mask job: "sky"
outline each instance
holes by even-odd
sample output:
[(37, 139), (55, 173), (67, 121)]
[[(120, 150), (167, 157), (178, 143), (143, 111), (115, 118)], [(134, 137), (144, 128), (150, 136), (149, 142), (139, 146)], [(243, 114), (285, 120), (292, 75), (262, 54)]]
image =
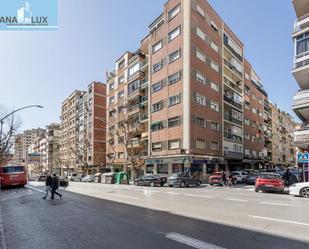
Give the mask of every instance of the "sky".
[[(135, 51), (138, 47), (140, 42), (147, 34), (149, 25), (162, 11), (165, 0), (157, 0), (153, 1), (145, 0), (68, 0), (62, 1), (58, 0), (58, 31), (0, 31), (0, 104), (8, 110), (32, 104), (42, 105), (45, 109), (28, 109), (19, 113), (19, 118), (23, 121), (20, 130), (31, 128), (44, 127), (52, 122), (59, 122), (61, 102), (76, 89), (84, 90), (91, 81), (105, 82), (105, 74), (108, 69), (113, 69), (115, 60), (126, 51)], [(295, 14), (290, 0), (208, 0), (223, 19), (245, 45), (245, 55), (261, 78), (264, 86), (269, 95), (270, 99), (282, 109), (292, 114), (291, 107), (293, 100), (293, 94), (298, 91), (298, 86), (291, 74), (293, 58), (293, 45), (291, 36)]]

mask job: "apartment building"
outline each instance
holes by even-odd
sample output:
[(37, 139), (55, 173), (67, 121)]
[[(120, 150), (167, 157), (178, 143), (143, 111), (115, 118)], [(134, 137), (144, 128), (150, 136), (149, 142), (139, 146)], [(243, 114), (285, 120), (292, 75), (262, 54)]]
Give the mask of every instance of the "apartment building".
[(268, 136), (271, 140), (271, 134), (267, 133), (267, 128), (265, 124), (269, 120), (266, 120), (264, 124), (264, 117), (268, 115), (264, 113), (264, 105), (268, 103), (268, 95), (263, 89), (260, 78), (252, 68), (249, 62), (245, 59), (245, 80), (244, 91), (245, 95), (244, 102), (244, 149), (244, 158), (243, 162), (246, 167), (253, 168), (258, 168), (264, 165), (264, 164), (267, 159), (268, 152), (268, 148), (267, 143), (265, 146), (265, 140), (269, 141), (268, 140)]
[(278, 165), (291, 166), (295, 165), (295, 157), (294, 136), (294, 130), (296, 125), (293, 119), (289, 114), (285, 112), (280, 110), (275, 104), (270, 103), (272, 118), (272, 157), (271, 159), (272, 165)]
[(28, 149), (31, 144), (33, 144), (37, 137), (41, 136), (45, 131), (44, 129), (39, 128), (37, 129), (33, 129), (24, 131), (22, 134), (17, 134), (15, 137), (14, 147), (14, 151), (13, 162), (16, 163), (26, 165), (28, 161)]
[(61, 137), (60, 160), (61, 166), (63, 170), (73, 172), (83, 172), (90, 171), (94, 173), (100, 171), (105, 165), (106, 158), (105, 149), (106, 142), (105, 137), (106, 132), (105, 128), (106, 104), (106, 88), (105, 84), (98, 82), (92, 82), (85, 91), (75, 91), (62, 103), (61, 126)]
[(47, 141), (48, 147), (46, 152), (47, 162), (47, 166), (48, 170), (55, 172), (60, 173), (60, 149), (61, 129), (60, 124), (54, 123), (52, 123), (46, 127), (46, 131)]
[(309, 0), (292, 0), (297, 18), (294, 25), (294, 31), (292, 36), (294, 43), (294, 61), (292, 73), (298, 84), (300, 89), (294, 96), (293, 110), (301, 120), (303, 123), (301, 127), (294, 132), (295, 138), (295, 145), (302, 150), (309, 150), (309, 76), (309, 63), (308, 56), (309, 48), (308, 44), (309, 38)]
[(124, 145), (122, 135), (117, 134), (117, 129), (122, 126), (124, 116), (136, 121), (134, 137), (130, 137), (134, 146), (134, 151), (144, 159), (143, 173), (171, 174), (177, 172), (190, 171), (195, 175), (203, 179), (210, 172), (227, 169), (234, 170), (246, 167), (260, 167), (271, 153), (265, 140), (265, 132), (270, 130), (268, 116), (266, 125), (264, 113), (269, 111), (267, 94), (263, 89), (261, 81), (250, 64), (244, 57), (244, 45), (211, 7), (207, 1), (197, 0), (169, 0), (164, 6), (163, 12), (149, 25), (149, 34), (141, 41), (140, 48), (135, 52), (126, 52), (116, 62), (114, 70), (108, 74), (107, 106), (108, 114), (107, 148), (108, 164), (125, 170), (132, 163), (128, 159), (128, 151)]

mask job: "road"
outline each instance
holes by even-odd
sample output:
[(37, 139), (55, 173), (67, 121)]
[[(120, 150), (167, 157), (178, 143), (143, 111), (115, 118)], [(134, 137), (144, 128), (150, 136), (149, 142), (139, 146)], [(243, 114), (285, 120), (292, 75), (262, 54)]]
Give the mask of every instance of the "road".
[[(65, 197), (61, 200), (41, 200), (43, 184), (33, 183), (26, 188), (2, 190), (0, 196), (1, 209), (5, 235), (5, 246), (9, 249), (38, 249), (67, 248), (150, 249), (154, 248), (171, 249), (193, 248), (206, 249), (309, 249), (309, 217), (308, 212), (309, 200), (282, 194), (255, 193), (252, 186), (238, 187), (231, 189), (227, 189), (220, 187), (207, 187), (182, 189), (178, 188), (157, 188), (86, 183), (73, 183), (65, 190), (60, 190)], [(0, 220), (0, 236), (1, 234), (1, 218)]]

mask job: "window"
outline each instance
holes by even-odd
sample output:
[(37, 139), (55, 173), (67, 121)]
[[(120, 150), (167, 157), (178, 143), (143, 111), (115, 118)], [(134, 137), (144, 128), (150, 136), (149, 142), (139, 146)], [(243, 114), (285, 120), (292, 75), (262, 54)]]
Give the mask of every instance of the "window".
[(219, 66), (216, 62), (212, 61), (211, 61), (210, 65), (212, 69), (218, 72), (219, 72)]
[(256, 94), (254, 93), (252, 93), (252, 97), (255, 101), (256, 99)]
[(135, 65), (129, 68), (129, 77), (131, 77), (136, 73), (139, 71), (139, 63), (136, 63)]
[(118, 144), (120, 144), (124, 143), (124, 136), (120, 136), (122, 137), (118, 137)]
[(219, 103), (215, 102), (216, 101), (211, 101), (211, 105), (210, 106), (212, 110), (219, 112)]
[(256, 142), (257, 139), (256, 136), (252, 136), (251, 140), (252, 138), (252, 142)]
[(180, 147), (180, 140), (178, 139), (176, 140), (169, 140), (168, 142), (168, 146), (169, 150), (179, 149)]
[(162, 150), (162, 146), (161, 142), (155, 142), (157, 143), (152, 143), (152, 150), (155, 151), (161, 151)]
[(204, 128), (205, 126), (205, 119), (200, 117), (197, 117), (196, 120), (196, 124), (199, 126)]
[(245, 78), (248, 80), (250, 80), (250, 78), (249, 74), (245, 73)]
[(216, 31), (218, 31), (218, 27), (216, 23), (213, 21), (211, 21), (211, 27)]
[(160, 174), (168, 174), (168, 164), (158, 164), (157, 167), (157, 173)]
[(246, 155), (250, 155), (250, 150), (249, 149), (245, 149), (245, 153)]
[(197, 49), (195, 55), (196, 53), (196, 57), (205, 63), (206, 63), (206, 55), (201, 52)]
[(207, 82), (206, 76), (203, 74), (197, 71), (196, 72), (196, 80), (202, 83), (202, 84), (206, 84)]
[(257, 123), (254, 121), (252, 121), (251, 124), (253, 128), (257, 128)]
[(180, 50), (179, 48), (178, 50), (174, 52), (169, 55), (169, 63), (171, 63), (179, 58), (180, 58), (181, 55)]
[(169, 102), (168, 100), (169, 107), (173, 106), (180, 103), (181, 99), (181, 95), (179, 94), (169, 97)]
[(163, 66), (163, 62), (161, 59), (161, 61), (153, 65), (153, 73), (154, 73), (160, 70), (160, 68), (161, 70)]
[(197, 6), (197, 11), (204, 19), (206, 15), (205, 14), (204, 10), (198, 5)]
[(205, 106), (206, 104), (206, 98), (204, 96), (200, 95), (197, 93), (195, 97), (195, 100), (197, 104)]
[(152, 112), (156, 112), (162, 110), (163, 106), (163, 102), (161, 101), (152, 105)]
[(109, 103), (112, 104), (115, 102), (115, 97), (113, 96), (109, 98)]
[(153, 54), (160, 50), (163, 46), (163, 44), (162, 40), (158, 42), (152, 46), (152, 52)]
[(124, 83), (125, 79), (124, 80), (124, 76), (120, 76), (118, 80), (118, 84), (120, 84)]
[(211, 82), (211, 89), (212, 89), (217, 92), (219, 92), (219, 85), (213, 82)]
[(118, 154), (118, 158), (121, 159), (125, 158), (124, 153), (125, 152), (119, 152)]
[(124, 59), (118, 63), (118, 69), (120, 69), (124, 67), (125, 65), (125, 60)]
[(197, 36), (198, 36), (203, 40), (205, 41), (206, 39), (206, 34), (198, 27), (197, 26), (196, 31)]
[(171, 31), (168, 35), (168, 41), (170, 42), (176, 38), (181, 34), (181, 28), (180, 26)]
[(120, 91), (118, 94), (118, 99), (120, 99), (124, 97), (124, 91)]
[(245, 109), (250, 110), (250, 103), (246, 101), (245, 102)]
[(115, 88), (115, 83), (113, 81), (111, 84), (110, 82), (109, 89), (112, 90)]
[(179, 14), (181, 10), (181, 6), (180, 4), (178, 5), (171, 10), (169, 11), (168, 15), (168, 19), (169, 21)]
[(137, 81), (133, 81), (132, 83), (128, 84), (128, 93), (129, 95), (139, 89), (139, 80), (135, 80)]
[(214, 51), (218, 52), (219, 50), (219, 48), (217, 44), (211, 41), (211, 47)]
[(151, 124), (151, 130), (154, 131), (158, 131), (163, 129), (164, 128), (163, 123), (162, 121), (158, 121)]
[(220, 129), (220, 124), (219, 123), (215, 121), (211, 121), (210, 124), (210, 128), (213, 130), (219, 131)]
[(177, 117), (169, 118), (168, 121), (168, 126), (169, 128), (176, 127), (180, 125), (180, 118), (178, 115)]
[(195, 143), (196, 147), (196, 149), (206, 149), (206, 141), (202, 139), (197, 139)]
[(181, 79), (181, 71), (178, 72), (173, 74), (169, 76), (168, 77), (168, 84), (171, 85), (177, 82)]
[(219, 149), (219, 145), (218, 142), (211, 142), (210, 149), (213, 150), (218, 150)]
[(154, 93), (160, 91), (163, 87), (162, 81), (161, 81), (153, 85), (152, 86), (152, 92)]
[(257, 109), (256, 108), (252, 108), (252, 112), (255, 114), (257, 114)]
[(246, 140), (250, 140), (250, 134), (246, 133), (245, 134), (245, 138)]

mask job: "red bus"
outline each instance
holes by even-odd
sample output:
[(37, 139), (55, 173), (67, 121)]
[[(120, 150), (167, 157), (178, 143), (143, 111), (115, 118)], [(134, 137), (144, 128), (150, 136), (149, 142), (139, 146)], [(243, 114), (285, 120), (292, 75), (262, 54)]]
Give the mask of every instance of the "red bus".
[(26, 183), (27, 185), (27, 174), (26, 170), (24, 166), (16, 165), (10, 165), (8, 166), (0, 167), (0, 183), (1, 187), (12, 186), (18, 186), (16, 185), (24, 186)]

